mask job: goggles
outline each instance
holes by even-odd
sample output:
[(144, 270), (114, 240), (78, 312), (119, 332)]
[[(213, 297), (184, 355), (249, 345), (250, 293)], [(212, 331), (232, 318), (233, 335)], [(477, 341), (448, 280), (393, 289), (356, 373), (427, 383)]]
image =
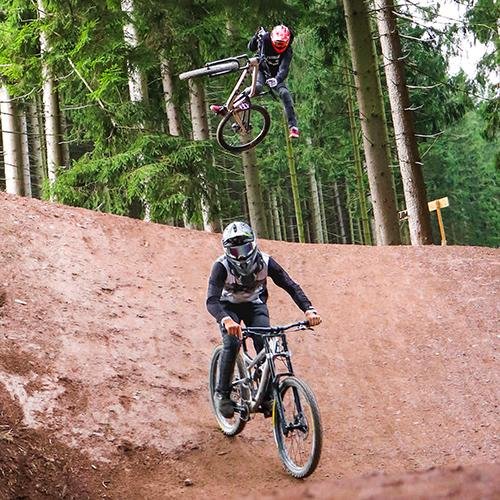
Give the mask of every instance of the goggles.
[(232, 246), (227, 248), (226, 250), (229, 256), (237, 260), (244, 260), (248, 258), (253, 252), (255, 248), (255, 242), (249, 242), (236, 246)]

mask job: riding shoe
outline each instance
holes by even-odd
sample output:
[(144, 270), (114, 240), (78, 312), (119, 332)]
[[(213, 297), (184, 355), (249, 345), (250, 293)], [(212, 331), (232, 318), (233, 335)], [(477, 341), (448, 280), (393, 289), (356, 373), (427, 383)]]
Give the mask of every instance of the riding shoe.
[(215, 394), (215, 401), (217, 408), (221, 414), (225, 418), (232, 418), (234, 415), (234, 402), (230, 399), (229, 394), (225, 393), (217, 392)]
[(289, 128), (289, 137), (292, 138), (299, 138), (300, 133), (298, 127), (293, 126)]
[(215, 105), (210, 105), (210, 110), (216, 114), (221, 116), (225, 116), (227, 113), (227, 109), (222, 105), (217, 105), (213, 104)]

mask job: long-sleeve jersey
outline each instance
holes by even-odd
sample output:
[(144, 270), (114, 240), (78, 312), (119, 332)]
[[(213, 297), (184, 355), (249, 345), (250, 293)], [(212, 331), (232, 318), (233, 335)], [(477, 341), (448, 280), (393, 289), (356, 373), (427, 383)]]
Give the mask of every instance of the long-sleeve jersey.
[[(286, 50), (279, 54), (274, 48), (272, 44), (269, 31), (261, 36), (261, 42), (263, 45), (263, 52), (262, 50), (263, 61), (261, 61), (260, 69), (266, 74), (266, 77), (273, 77), (277, 79), (278, 84), (282, 83), (288, 76), (290, 64), (292, 58), (293, 52), (291, 45), (293, 38), (291, 38), (290, 43)], [(257, 51), (259, 48), (259, 35), (255, 34), (250, 41), (247, 48), (252, 51)]]
[(219, 322), (227, 315), (223, 307), (224, 303), (243, 303), (247, 302), (266, 303), (268, 298), (267, 281), (268, 275), (276, 285), (282, 288), (287, 292), (302, 311), (312, 309), (312, 305), (302, 289), (274, 259), (266, 254), (262, 253), (263, 267), (258, 271), (254, 281), (248, 285), (242, 284), (241, 279), (231, 273), (225, 256), (219, 257), (214, 263), (209, 280), (206, 303), (209, 313)]

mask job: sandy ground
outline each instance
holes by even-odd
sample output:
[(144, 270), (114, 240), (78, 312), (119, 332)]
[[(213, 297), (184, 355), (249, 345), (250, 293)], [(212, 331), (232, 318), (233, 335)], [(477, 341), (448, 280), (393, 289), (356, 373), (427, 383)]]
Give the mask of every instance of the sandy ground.
[[(296, 372), (312, 386), (321, 408), (324, 431), (324, 447), (319, 469), (306, 481), (293, 480), (282, 470), (272, 436), (271, 422), (258, 415), (238, 438), (228, 439), (219, 432), (207, 401), (207, 370), (211, 351), (219, 341), (218, 329), (204, 307), (207, 278), (213, 259), (220, 254), (220, 236), (19, 198), (0, 193), (0, 498), (195, 498), (225, 496), (296, 498), (493, 498), (500, 496), (498, 400), (499, 388), (496, 348), (500, 337), (498, 326), (499, 250), (468, 247), (369, 247), (330, 245), (308, 245), (263, 241), (260, 246), (275, 257), (303, 287), (325, 320), (314, 332), (301, 332), (290, 338)], [(272, 322), (288, 322), (303, 317), (285, 292), (270, 283)]]

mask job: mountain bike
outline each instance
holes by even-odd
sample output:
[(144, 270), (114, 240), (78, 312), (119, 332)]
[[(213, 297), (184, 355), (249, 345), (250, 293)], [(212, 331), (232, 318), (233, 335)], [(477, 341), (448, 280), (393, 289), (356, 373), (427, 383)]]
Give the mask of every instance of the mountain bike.
[[(240, 71), (241, 73), (229, 97), (223, 106), (223, 117), (217, 128), (216, 137), (220, 146), (233, 153), (240, 153), (254, 147), (262, 141), (268, 133), (270, 125), (270, 115), (264, 107), (250, 101), (256, 94), (256, 86), (259, 67), (259, 57), (249, 57), (245, 54), (207, 63), (204, 67), (181, 73), (178, 77), (183, 80), (206, 75), (214, 77)], [(241, 91), (246, 76), (251, 76), (251, 89), (249, 95), (243, 95)]]
[[(308, 321), (303, 321), (281, 326), (243, 328), (242, 351), (238, 354), (232, 381), (231, 398), (235, 403), (235, 412), (233, 418), (225, 418), (219, 411), (214, 397), (219, 376), (219, 367), (223, 346), (219, 345), (215, 348), (211, 358), (209, 374), (209, 388), (211, 405), (218, 424), (223, 433), (228, 436), (234, 436), (241, 432), (252, 415), (262, 411), (261, 405), (270, 385), (273, 394), (272, 417), (274, 436), (281, 462), (288, 473), (297, 478), (304, 478), (313, 473), (319, 462), (322, 446), (322, 427), (319, 409), (314, 394), (305, 382), (295, 376), (287, 343), (286, 332), (308, 329)], [(253, 359), (249, 353), (245, 342), (253, 335), (260, 335), (264, 341), (264, 347)]]

